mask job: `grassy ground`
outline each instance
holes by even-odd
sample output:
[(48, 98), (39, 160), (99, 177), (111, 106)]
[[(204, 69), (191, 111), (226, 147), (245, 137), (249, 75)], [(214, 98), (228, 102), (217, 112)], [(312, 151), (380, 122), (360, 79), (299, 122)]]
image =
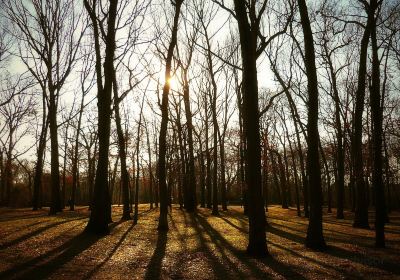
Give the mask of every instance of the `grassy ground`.
[(258, 260), (248, 258), (244, 252), (246, 247), (248, 222), (246, 217), (242, 215), (240, 207), (230, 207), (229, 212), (222, 212), (219, 217), (211, 216), (209, 209), (199, 209), (198, 214), (188, 214), (174, 207), (169, 218), (170, 231), (166, 234), (156, 232), (158, 209), (148, 210), (148, 205), (141, 205), (138, 225), (133, 226), (131, 221), (120, 222), (121, 207), (114, 207), (112, 230), (110, 235), (101, 238), (82, 234), (88, 219), (88, 207), (80, 208), (74, 212), (67, 211), (54, 217), (48, 217), (46, 210), (34, 211), (27, 209), (0, 209), (0, 279), (80, 279), (84, 278), (107, 279), (296, 279), (400, 279), (400, 212), (393, 212), (390, 216), (391, 223), (386, 226), (387, 249), (374, 249), (374, 230), (352, 229), (352, 214), (347, 212), (345, 220), (336, 220), (333, 214), (324, 214), (324, 234), (330, 249), (323, 253), (310, 251), (303, 245), (308, 219), (297, 217), (294, 209), (285, 210), (277, 206), (269, 207), (267, 237), (271, 257)]

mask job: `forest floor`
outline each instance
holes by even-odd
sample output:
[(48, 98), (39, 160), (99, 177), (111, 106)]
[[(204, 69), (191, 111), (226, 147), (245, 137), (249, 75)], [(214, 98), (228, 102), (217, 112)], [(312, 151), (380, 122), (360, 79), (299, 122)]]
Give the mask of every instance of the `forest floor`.
[(113, 215), (114, 223), (110, 224), (112, 234), (102, 237), (93, 236), (82, 233), (88, 220), (88, 207), (80, 207), (74, 212), (66, 211), (56, 216), (48, 216), (46, 209), (40, 210), (0, 208), (0, 279), (88, 279), (250, 279), (400, 279), (400, 212), (390, 213), (390, 223), (386, 227), (387, 249), (374, 249), (374, 230), (356, 229), (352, 227), (352, 213), (346, 212), (346, 220), (336, 220), (334, 214), (324, 214), (324, 233), (329, 249), (325, 252), (314, 252), (303, 245), (308, 222), (305, 217), (297, 217), (295, 209), (286, 210), (276, 206), (269, 206), (267, 235), (269, 251), (272, 256), (262, 259), (253, 259), (246, 256), (248, 219), (243, 215), (241, 207), (231, 206), (227, 212), (220, 212), (220, 216), (212, 216), (209, 209), (199, 209), (197, 214), (189, 214), (174, 206), (169, 217), (170, 229), (168, 233), (158, 233), (157, 228), (158, 209), (148, 210), (149, 205), (140, 205), (140, 212), (138, 224), (134, 226), (131, 221), (120, 222), (121, 207), (113, 206)]

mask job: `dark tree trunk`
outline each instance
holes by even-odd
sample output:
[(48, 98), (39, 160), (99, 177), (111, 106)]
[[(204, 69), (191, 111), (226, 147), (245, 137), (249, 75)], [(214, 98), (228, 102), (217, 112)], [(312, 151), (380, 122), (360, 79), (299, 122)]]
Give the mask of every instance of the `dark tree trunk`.
[(282, 208), (284, 209), (288, 209), (288, 198), (287, 183), (285, 173), (285, 168), (283, 164), (282, 157), (277, 151), (276, 153), (278, 161), (279, 169), (280, 184), (281, 190), (281, 198)]
[[(263, 191), (265, 207), (265, 211), (268, 212), (268, 198), (269, 200), (268, 191), (268, 136), (266, 135), (264, 135), (264, 139), (263, 160)], [(266, 134), (268, 131), (268, 129), (266, 129)]]
[(124, 220), (130, 220), (131, 218), (129, 208), (129, 175), (127, 170), (126, 157), (126, 143), (124, 133), (122, 128), (120, 112), (119, 106), (120, 102), (118, 94), (118, 87), (115, 72), (114, 70), (113, 77), (113, 81), (114, 103), (115, 121), (116, 125), (118, 140), (118, 145), (119, 157), (121, 160), (121, 181), (122, 189), (123, 211), (121, 219)]
[(72, 190), (71, 199), (70, 210), (72, 211), (74, 210), (76, 189), (78, 184), (78, 169), (79, 151), (78, 147), (79, 143), (79, 135), (81, 127), (82, 116), (84, 107), (84, 94), (82, 94), (82, 98), (81, 101), (77, 127), (76, 132), (75, 142), (73, 159), (72, 176), (73, 181), (72, 184)]
[[(149, 191), (150, 209), (153, 209), (153, 201), (154, 203), (153, 195), (154, 191), (153, 190), (153, 179), (152, 162), (151, 151), (150, 140), (147, 122), (145, 127), (146, 129), (146, 136), (148, 152), (149, 160), (149, 178), (150, 176), (149, 183)], [(129, 189), (128, 191), (128, 196), (129, 194)], [(128, 204), (129, 202), (129, 197), (128, 199)]]
[(115, 30), (118, 5), (118, 0), (110, 1), (107, 22), (107, 34), (105, 40), (105, 59), (103, 67), (104, 71), (104, 88), (102, 84), (102, 68), (99, 38), (100, 34), (98, 27), (98, 20), (95, 13), (96, 7), (91, 7), (88, 1), (84, 0), (85, 7), (89, 14), (93, 26), (94, 34), (96, 58), (96, 71), (98, 92), (97, 94), (98, 104), (98, 127), (99, 153), (95, 180), (90, 218), (86, 228), (87, 231), (97, 234), (109, 234), (108, 222), (110, 221), (111, 207), (108, 185), (108, 171), (111, 117), (111, 106), (112, 88), (114, 72), (114, 56), (116, 45), (115, 41), (116, 29)]
[(219, 215), (218, 206), (218, 147), (217, 136), (216, 125), (214, 120), (213, 119), (214, 127), (214, 133), (213, 140), (214, 145), (213, 150), (213, 167), (212, 194), (213, 201), (212, 205), (212, 214), (215, 215)]
[(243, 131), (243, 107), (241, 90), (238, 79), (237, 75), (235, 75), (235, 83), (237, 86), (237, 94), (239, 117), (239, 135), (240, 139), (239, 146), (239, 182), (241, 190), (242, 202), (244, 213), (244, 215), (248, 215), (247, 191), (245, 175), (245, 154), (246, 144)]
[(181, 209), (187, 205), (188, 201), (187, 181), (186, 178), (186, 168), (185, 151), (184, 153), (185, 146), (183, 142), (182, 133), (182, 127), (180, 121), (180, 113), (178, 108), (177, 111), (177, 118), (176, 122), (178, 138), (177, 140), (174, 133), (174, 143), (178, 140), (179, 153), (178, 158), (179, 156), (179, 163), (180, 161), (178, 175), (179, 176), (178, 183), (178, 201)]
[(327, 204), (328, 208), (327, 213), (332, 213), (331, 207), (332, 207), (331, 187), (330, 184), (331, 180), (328, 163), (325, 155), (325, 151), (324, 151), (320, 140), (319, 143), (319, 148), (321, 155), (322, 161), (324, 165), (325, 169), (325, 174), (327, 190)]
[(193, 134), (192, 114), (191, 112), (189, 94), (189, 83), (187, 75), (187, 68), (184, 71), (184, 84), (183, 97), (185, 109), (185, 114), (187, 122), (187, 134), (188, 132), (187, 138), (188, 144), (189, 160), (187, 166), (188, 187), (187, 188), (188, 192), (187, 197), (188, 195), (187, 205), (185, 205), (187, 211), (192, 212), (196, 210), (196, 181), (195, 172), (194, 157)]
[[(155, 193), (155, 207), (157, 208), (159, 205), (159, 200), (160, 202), (159, 195), (159, 185), (154, 178), (155, 184), (154, 183)], [(155, 137), (155, 141), (156, 155), (158, 155), (158, 146), (157, 137)], [(156, 176), (158, 179), (158, 168), (156, 171)], [(156, 156), (156, 161), (158, 165), (158, 159)]]
[(282, 201), (283, 201), (280, 184), (278, 177), (279, 171), (277, 166), (277, 162), (274, 154), (278, 154), (272, 150), (271, 149), (270, 153), (272, 169), (273, 179), (275, 187), (275, 198), (277, 198), (283, 205)]
[(295, 183), (294, 181), (295, 186), (296, 204), (297, 214), (300, 218), (301, 216), (300, 204), (299, 191), (299, 181), (295, 156), (291, 142), (289, 136), (288, 138), (290, 151), (291, 151), (292, 162), (293, 168), (294, 177)]
[[(370, 90), (370, 97), (371, 117), (373, 129), (372, 131), (373, 153), (373, 161), (372, 180), (375, 197), (375, 246), (381, 248), (385, 247), (385, 240), (384, 229), (386, 214), (386, 209), (384, 192), (383, 173), (382, 148), (383, 140), (382, 142), (383, 126), (382, 128), (383, 120), (383, 107), (381, 107), (380, 76), (380, 63), (378, 54), (378, 50), (376, 24), (376, 18), (371, 27), (372, 57), (372, 84)], [(374, 13), (377, 8), (377, 0), (371, 0), (369, 9), (370, 8)]]
[(258, 96), (257, 67), (256, 62), (257, 58), (256, 54), (257, 46), (258, 28), (257, 23), (248, 21), (245, 1), (239, 0), (234, 0), (234, 3), (238, 25), (241, 49), (243, 70), (242, 77), (243, 109), (243, 121), (244, 133), (246, 140), (246, 177), (247, 187), (249, 218), (249, 242), (247, 247), (247, 251), (250, 255), (259, 256), (264, 256), (268, 255), (265, 230), (266, 222), (262, 192), (261, 171), (261, 158), (260, 135), (259, 119)]
[(337, 144), (336, 158), (337, 160), (337, 176), (336, 183), (337, 207), (337, 211), (336, 215), (337, 219), (344, 219), (344, 177), (345, 173), (344, 168), (344, 163), (345, 159), (344, 157), (343, 136), (343, 132), (341, 118), (341, 113), (339, 91), (338, 92), (336, 73), (334, 69), (332, 59), (328, 50), (324, 44), (327, 59), (332, 86), (334, 103), (335, 103), (335, 121)]
[(12, 149), (12, 132), (10, 132), (9, 147), (7, 153), (6, 151), (6, 156), (7, 156), (4, 170), (5, 180), (6, 193), (5, 200), (5, 205), (7, 206), (11, 206), (11, 190), (13, 187), (13, 179), (12, 160), (12, 153), (11, 155)]
[(204, 99), (206, 100), (205, 107), (205, 129), (206, 157), (206, 171), (207, 175), (206, 175), (207, 195), (207, 208), (211, 209), (212, 205), (212, 192), (211, 171), (211, 157), (209, 149), (209, 131), (208, 118), (207, 109), (208, 111), (207, 104), (207, 97)]
[(310, 201), (310, 216), (306, 240), (306, 246), (318, 250), (324, 250), (326, 246), (323, 235), (322, 224), (322, 196), (321, 179), (319, 158), (318, 145), (319, 141), (318, 122), (318, 84), (315, 60), (315, 54), (313, 36), (307, 8), (305, 0), (298, 0), (299, 9), (304, 37), (305, 59), (305, 64), (308, 81), (308, 111), (307, 134), (307, 143), (308, 147), (307, 158), (307, 173), (309, 177)]
[(223, 132), (222, 136), (218, 130), (219, 141), (220, 145), (220, 182), (221, 200), (222, 211), (227, 211), (226, 185), (225, 168), (225, 136)]
[(205, 183), (206, 169), (204, 159), (203, 147), (202, 146), (201, 138), (199, 136), (199, 141), (200, 151), (198, 154), (200, 170), (200, 187), (201, 185), (200, 191), (201, 189), (200, 207), (205, 208), (206, 204), (206, 199), (205, 194), (206, 196)]
[(137, 167), (136, 171), (135, 192), (135, 199), (134, 203), (135, 205), (134, 209), (133, 224), (136, 225), (138, 220), (138, 206), (139, 186), (139, 172), (140, 170), (139, 153), (141, 128), (142, 124), (143, 108), (145, 97), (147, 95), (143, 95), (140, 112), (138, 125), (136, 143), (136, 163)]
[(353, 135), (351, 145), (351, 152), (355, 191), (355, 197), (356, 201), (355, 206), (355, 214), (353, 226), (360, 228), (369, 228), (368, 217), (368, 207), (366, 199), (366, 192), (363, 168), (363, 152), (362, 133), (363, 127), (362, 120), (364, 108), (365, 90), (366, 85), (367, 57), (368, 47), (370, 35), (370, 30), (374, 20), (374, 11), (369, 8), (368, 15), (368, 19), (361, 42), (360, 51), (358, 75), (358, 82), (355, 100), (355, 105), (353, 121)]
[[(304, 157), (301, 145), (299, 126), (301, 126), (300, 120), (297, 110), (297, 108), (290, 93), (288, 88), (274, 65), (273, 65), (272, 69), (279, 82), (284, 89), (286, 97), (288, 100), (292, 119), (294, 124), (296, 137), (297, 148), (299, 153), (299, 157), (301, 173), (302, 188), (304, 205), (304, 209), (305, 217), (309, 217), (309, 205), (308, 184), (308, 180), (304, 164)], [(302, 127), (301, 128), (305, 138), (307, 139), (305, 132)]]
[(49, 109), (49, 121), (50, 131), (51, 153), (51, 202), (50, 206), (49, 215), (54, 215), (58, 212), (62, 211), (61, 205), (60, 188), (60, 181), (59, 162), (58, 139), (57, 113), (56, 98), (56, 92), (52, 89), (50, 90)]
[(180, 11), (183, 0), (176, 0), (174, 6), (175, 4), (175, 12), (173, 24), (172, 29), (171, 40), (169, 45), (166, 59), (165, 80), (165, 84), (163, 88), (161, 108), (162, 114), (161, 126), (160, 130), (159, 141), (159, 151), (158, 168), (158, 172), (160, 199), (160, 215), (159, 219), (158, 230), (168, 230), (168, 222), (167, 218), (168, 208), (168, 192), (166, 178), (166, 140), (168, 120), (168, 98), (170, 87), (169, 80), (171, 76), (171, 64), (173, 56), (174, 49), (176, 45), (177, 41), (177, 36), (178, 26)]
[[(67, 154), (68, 144), (67, 140), (68, 136), (68, 128), (66, 128), (65, 140), (64, 147), (63, 166), (62, 182), (61, 197), (61, 208), (63, 209), (65, 208), (66, 192), (66, 174), (67, 158)], [(68, 127), (68, 124), (67, 125)]]

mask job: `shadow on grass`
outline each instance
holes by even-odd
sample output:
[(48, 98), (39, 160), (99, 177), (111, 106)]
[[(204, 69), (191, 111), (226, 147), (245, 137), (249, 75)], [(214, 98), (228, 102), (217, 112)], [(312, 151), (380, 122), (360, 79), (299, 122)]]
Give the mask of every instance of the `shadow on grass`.
[[(104, 236), (93, 235), (84, 231), (83, 232), (73, 237), (60, 246), (53, 249), (48, 252), (34, 258), (26, 262), (17, 265), (5, 271), (0, 273), (0, 279), (44, 279), (50, 276), (64, 265), (83, 252), (88, 249)], [(110, 225), (110, 230), (111, 230), (122, 222), (115, 222)], [(51, 228), (54, 224), (50, 226)], [(80, 218), (84, 219), (85, 217)]]
[(228, 224), (232, 227), (236, 229), (245, 234), (248, 234), (248, 232), (242, 225), (242, 227), (237, 225), (233, 223), (228, 219), (223, 217), (224, 216), (218, 216), (218, 218), (219, 218)]
[(0, 250), (3, 250), (9, 247), (14, 246), (28, 239), (38, 235), (47, 230), (54, 227), (74, 221), (85, 219), (87, 217), (80, 217), (82, 218), (64, 220), (59, 222), (53, 223), (51, 223), (45, 226), (39, 228), (22, 236), (8, 242), (1, 245), (0, 246)]
[(128, 222), (131, 223), (131, 224), (122, 235), (118, 241), (104, 260), (95, 267), (92, 271), (88, 273), (85, 278), (88, 279), (92, 277), (97, 271), (101, 269), (101, 268), (107, 261), (111, 259), (111, 258), (117, 250), (121, 245), (126, 238), (126, 237), (135, 225), (131, 222), (133, 221), (127, 220), (129, 221), (120, 221), (113, 224), (112, 227), (115, 227), (120, 224), (124, 222)]
[(84, 232), (72, 238), (60, 246), (44, 254), (34, 258), (24, 263), (18, 265), (4, 272), (0, 273), (0, 278), (3, 279), (11, 278), (20, 279), (43, 279), (49, 277), (51, 274), (78, 255), (90, 247), (102, 237), (88, 234)]
[[(291, 268), (291, 267), (283, 263), (271, 256), (266, 258), (260, 259), (255, 260), (247, 256), (246, 252), (238, 250), (238, 249), (232, 246), (230, 242), (223, 237), (218, 231), (213, 228), (203, 216), (199, 215), (193, 215), (194, 221), (197, 222), (210, 237), (212, 241), (216, 244), (219, 251), (225, 257), (224, 249), (225, 249), (232, 253), (236, 258), (240, 260), (242, 264), (246, 266), (252, 272), (251, 276), (256, 277), (260, 277), (267, 278), (271, 277), (268, 272), (261, 269), (257, 264), (257, 262), (267, 267), (286, 278), (301, 279), (305, 279), (305, 277)], [(232, 263), (236, 269), (236, 271), (239, 272), (236, 265)], [(224, 260), (229, 260), (229, 258), (224, 258)]]
[(49, 216), (47, 212), (44, 212), (40, 211), (42, 212), (29, 214), (24, 214), (20, 216), (12, 216), (10, 217), (6, 216), (2, 218), (0, 218), (0, 222), (9, 222), (13, 221), (30, 219), (34, 218), (38, 218), (47, 217)]
[(147, 267), (147, 268), (144, 280), (145, 279), (149, 280), (154, 279), (160, 279), (161, 277), (161, 273), (162, 261), (165, 255), (166, 246), (167, 240), (167, 232), (165, 231), (159, 231), (158, 233), (158, 237), (155, 249)]
[[(341, 259), (346, 259), (353, 262), (366, 266), (384, 270), (390, 273), (400, 274), (400, 269), (399, 265), (392, 262), (386, 261), (388, 260), (374, 258), (374, 257), (369, 255), (365, 255), (356, 251), (347, 250), (331, 245), (333, 240), (335, 242), (351, 243), (346, 240), (342, 240), (331, 238), (327, 238), (332, 242), (328, 246), (328, 250), (324, 253), (320, 253), (326, 256), (332, 256)], [(267, 230), (273, 234), (274, 234), (294, 242), (302, 244), (304, 242), (304, 238), (298, 235), (270, 226)], [(330, 268), (341, 272), (345, 274), (355, 276), (347, 271), (342, 270), (335, 266), (331, 266), (324, 263), (311, 258), (307, 258), (300, 254), (295, 253), (294, 251), (290, 250), (290, 252), (298, 257), (300, 257), (316, 263), (322, 266)], [(277, 245), (279, 244), (273, 244), (282, 249), (287, 249), (282, 246)], [(365, 247), (365, 245), (360, 245), (360, 247)]]
[[(372, 267), (380, 269), (400, 276), (400, 267), (398, 263), (391, 262), (384, 259), (362, 254), (334, 246), (330, 246), (330, 250), (326, 252), (329, 255), (339, 258), (348, 260), (352, 262), (355, 262), (368, 267)], [(385, 249), (375, 249), (378, 250), (387, 250)]]

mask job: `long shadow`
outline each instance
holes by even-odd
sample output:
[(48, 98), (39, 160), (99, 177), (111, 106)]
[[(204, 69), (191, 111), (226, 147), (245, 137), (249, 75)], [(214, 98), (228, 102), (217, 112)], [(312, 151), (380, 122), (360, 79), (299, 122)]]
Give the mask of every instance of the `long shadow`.
[[(88, 273), (85, 278), (88, 279), (90, 278), (110, 259), (121, 245), (126, 238), (126, 237), (135, 225), (131, 222), (131, 224), (122, 235), (118, 241), (110, 252), (104, 260), (96, 266), (93, 270)], [(117, 224), (121, 224), (119, 223), (114, 223)], [(130, 221), (126, 221), (124, 222), (128, 222)]]
[(15, 227), (13, 230), (8, 232), (7, 234), (3, 235), (3, 237), (5, 237), (13, 235), (16, 233), (31, 227), (34, 227), (35, 226), (43, 223), (43, 221), (36, 221), (38, 222), (34, 222), (30, 224), (26, 224), (24, 225), (19, 227)]
[[(324, 254), (333, 256), (339, 258), (348, 260), (363, 265), (380, 269), (393, 273), (400, 274), (400, 268), (397, 264), (390, 262), (373, 258), (371, 256), (367, 256), (354, 251), (349, 251), (329, 244), (328, 249)], [(292, 233), (287, 232), (274, 227), (270, 227), (269, 232), (295, 242), (300, 243), (304, 243), (304, 238)], [(327, 238), (331, 241), (338, 242), (342, 242), (347, 243), (342, 240), (331, 238)], [(361, 247), (365, 247), (365, 245), (360, 245)]]
[[(199, 223), (197, 214), (189, 214), (190, 222), (190, 226), (193, 227), (198, 235), (201, 248), (207, 255), (207, 258), (211, 260), (211, 265), (214, 272), (218, 279), (222, 279), (230, 276), (231, 278), (244, 279), (247, 277), (241, 270), (239, 270), (236, 264), (232, 263), (224, 251), (221, 245), (213, 240), (209, 234), (207, 233), (205, 228)], [(207, 241), (203, 234), (209, 235), (212, 241), (214, 241), (215, 246), (217, 247), (223, 258), (223, 260), (228, 262), (228, 267), (224, 266), (221, 262), (216, 256), (214, 251), (210, 249), (209, 245), (207, 245)], [(231, 273), (237, 273), (234, 275), (228, 275)]]
[[(334, 246), (330, 246), (330, 250), (326, 252), (327, 254), (338, 258), (345, 259), (349, 260), (349, 261), (358, 263), (366, 266), (371, 267), (377, 268), (400, 276), (400, 267), (398, 263), (391, 262), (387, 260), (375, 258), (371, 256), (368, 256), (341, 248)], [(379, 250), (386, 250), (384, 249), (376, 249)]]
[[(249, 268), (252, 272), (264, 277), (268, 277), (268, 274), (255, 265), (247, 255), (243, 252), (234, 247), (216, 230), (210, 225), (205, 218), (199, 215), (197, 220), (202, 226), (206, 231), (212, 240), (220, 242), (223, 246), (235, 255), (245, 265)], [(270, 257), (258, 260), (263, 264), (281, 275), (286, 278), (307, 279), (302, 275), (295, 271), (290, 267), (279, 261), (270, 256)]]
[(151, 208), (153, 209), (148, 209), (140, 212), (139, 211), (138, 216), (144, 216), (150, 213), (151, 212), (155, 211), (157, 208)]
[(326, 269), (331, 269), (340, 272), (345, 276), (349, 276), (351, 279), (355, 276), (344, 269), (343, 269), (333, 264), (331, 265), (323, 262), (317, 259), (314, 259), (289, 248), (280, 244), (270, 241), (268, 243), (284, 251), (286, 251), (290, 254), (298, 258), (305, 260), (310, 263), (314, 263)]
[(147, 267), (146, 273), (144, 279), (152, 280), (155, 279), (160, 279), (161, 277), (161, 271), (162, 261), (165, 255), (167, 238), (167, 232), (165, 231), (159, 231), (157, 240), (156, 247), (151, 258)]
[(14, 217), (8, 217), (2, 218), (0, 219), (0, 223), (5, 222), (9, 222), (13, 221), (29, 219), (36, 218), (48, 217), (48, 213), (39, 213), (41, 214), (33, 213), (35, 214), (30, 214), (18, 216), (17, 217), (13, 216)]
[(248, 231), (246, 230), (242, 227), (238, 226), (230, 221), (230, 220), (221, 216), (217, 217), (221, 219), (225, 222), (234, 228), (238, 230), (243, 233), (248, 234)]
[[(16, 278), (19, 279), (43, 279), (49, 277), (51, 274), (78, 255), (90, 247), (101, 238), (101, 237), (83, 232), (82, 233), (72, 238), (60, 246), (44, 254), (34, 258), (24, 263), (18, 265), (4, 272), (0, 273), (0, 279)], [(58, 255), (47, 262), (45, 261), (55, 255)], [(43, 265), (42, 262), (45, 262)]]
[(0, 245), (0, 250), (2, 250), (15, 245), (28, 239), (40, 234), (41, 233), (49, 229), (59, 225), (69, 223), (69, 222), (81, 220), (86, 218), (87, 217), (84, 217), (76, 219), (71, 219), (65, 220), (58, 222), (49, 224), (43, 227), (41, 227), (31, 232), (6, 243)]

